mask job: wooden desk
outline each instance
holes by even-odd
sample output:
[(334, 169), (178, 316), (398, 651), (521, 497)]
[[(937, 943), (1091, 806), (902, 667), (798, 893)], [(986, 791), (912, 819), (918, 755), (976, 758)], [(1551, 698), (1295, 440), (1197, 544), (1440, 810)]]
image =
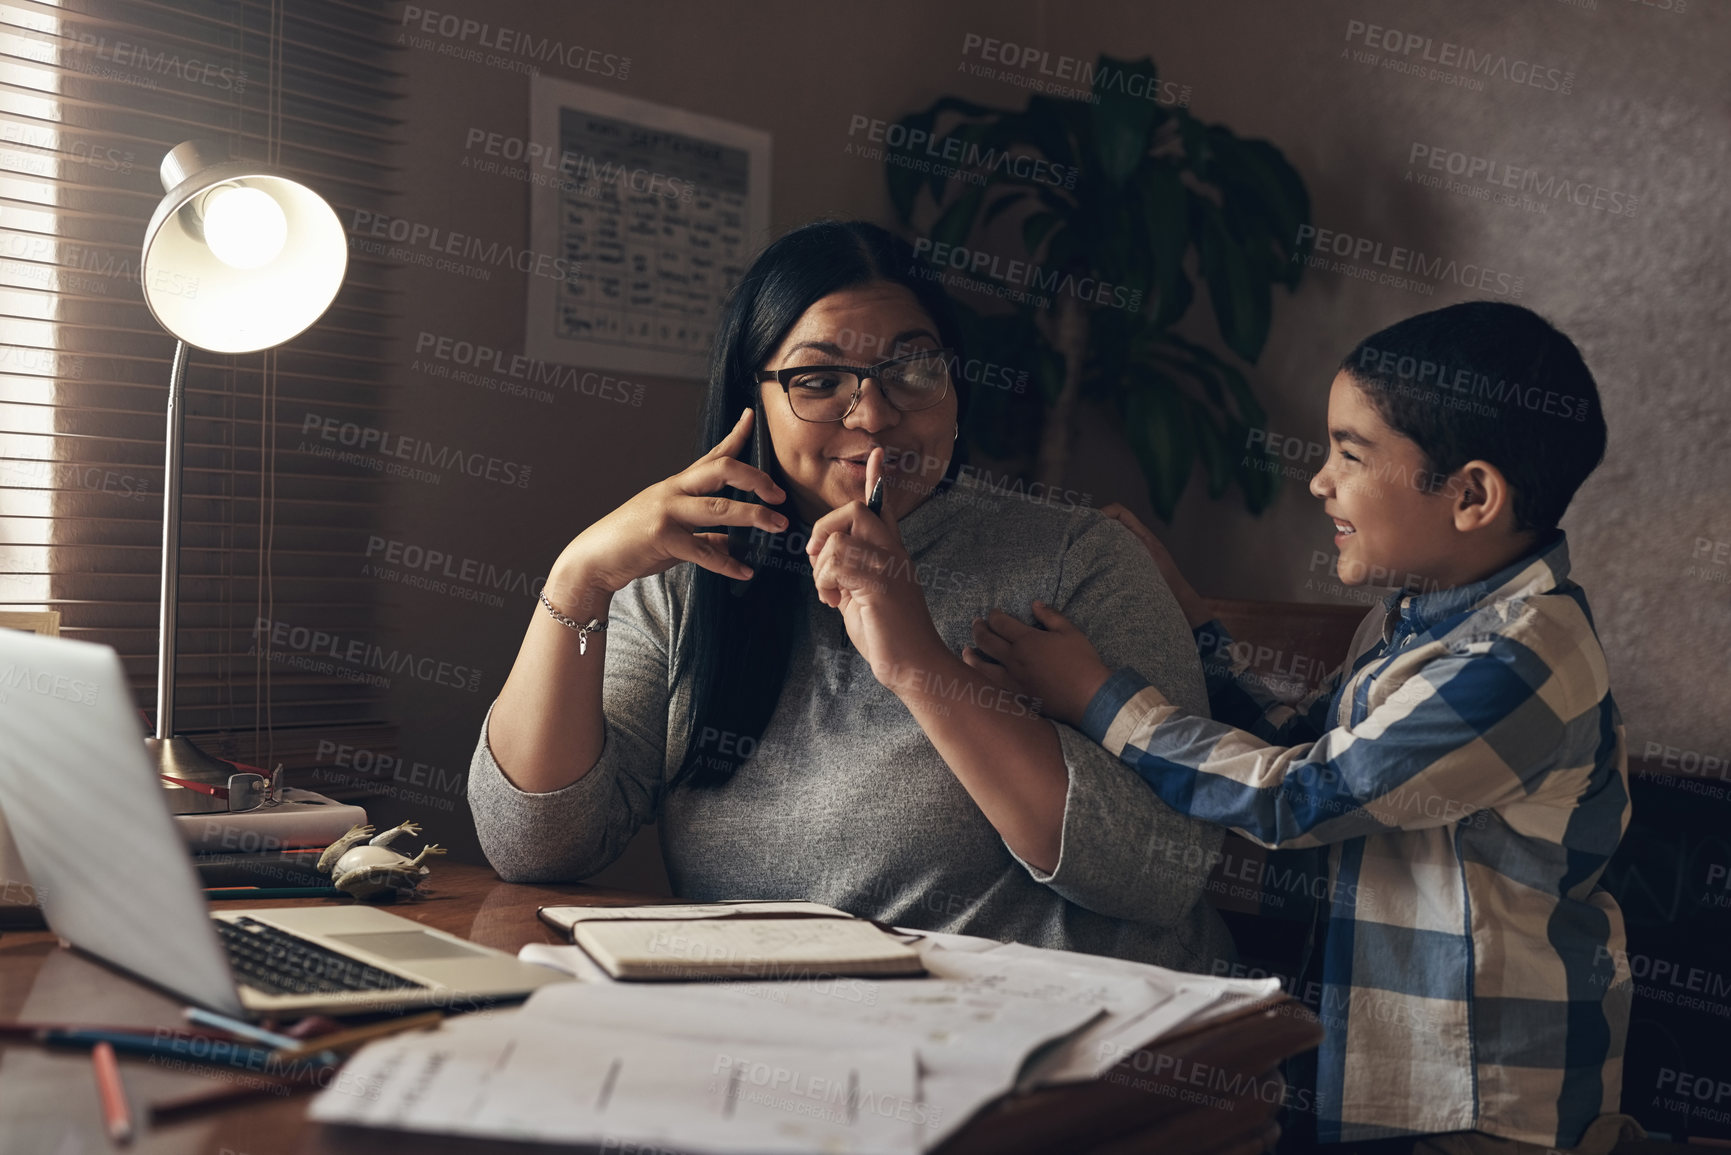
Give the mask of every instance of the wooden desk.
[[(1316, 1045), (1322, 1034), (1313, 1016), (1295, 1003), (1287, 1002), (1133, 1055), (1108, 1077), (1093, 1083), (1007, 1098), (981, 1114), (940, 1149), (946, 1155), (1099, 1151), (1256, 1152), (1272, 1144), (1283, 1085), (1275, 1069), (1284, 1058)], [(388, 1155), (392, 1152), (543, 1155), (562, 1148), (317, 1125), (305, 1119), (308, 1094), (255, 1098), (161, 1124), (147, 1123), (145, 1105), (214, 1084), (208, 1075), (172, 1070), (147, 1060), (121, 1058), (123, 1071), (142, 1133), (130, 1149), (145, 1155), (276, 1155), (283, 1152)], [(180, 1023), (181, 1004), (63, 947), (46, 931), (0, 931), (0, 1019), (169, 1027)], [(0, 1150), (24, 1152), (100, 1152), (108, 1149), (87, 1053), (16, 1044), (0, 1046)], [(642, 901), (639, 896), (580, 885), (536, 886), (501, 883), (486, 867), (440, 863), (426, 899), (392, 908), (395, 913), (492, 947), (512, 951), (528, 941), (561, 941), (533, 916), (536, 906), (554, 903), (617, 905)], [(224, 904), (230, 906), (304, 905), (313, 899)]]

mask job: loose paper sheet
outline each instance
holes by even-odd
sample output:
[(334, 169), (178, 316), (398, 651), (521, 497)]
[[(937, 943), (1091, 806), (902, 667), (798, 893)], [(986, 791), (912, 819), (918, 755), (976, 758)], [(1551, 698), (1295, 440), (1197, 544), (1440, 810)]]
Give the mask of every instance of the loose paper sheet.
[[(1017, 1084), (1020, 1090), (1099, 1078), (1126, 1055), (1170, 1035), (1234, 1013), (1279, 993), (1278, 979), (1240, 979), (1194, 974), (1110, 957), (1032, 947), (982, 937), (898, 929), (919, 940), (914, 944), (931, 975), (970, 985), (970, 989), (1091, 1006), (1103, 1012), (1098, 1020), (1042, 1055), (1022, 1072)], [(520, 950), (521, 959), (559, 969), (588, 981), (612, 981), (578, 948), (533, 944)]]
[[(827, 978), (776, 982), (734, 982), (691, 984), (559, 984), (539, 990), (524, 1007), (524, 1014), (567, 1021), (575, 1031), (597, 1026), (671, 1033), (718, 1042), (747, 1038), (774, 1045), (808, 1045), (819, 1038), (838, 1050), (912, 1044), (919, 1058), (920, 1149), (936, 1144), (995, 1098), (1011, 1090), (1025, 1058), (1042, 1045), (1068, 1036), (1099, 1015), (1099, 1008), (968, 989), (968, 985), (932, 979)], [(564, 997), (544, 998), (558, 990)]]
[(979, 949), (976, 944), (935, 943), (921, 947), (921, 955), (929, 973), (979, 989), (1096, 1007), (1103, 1012), (1097, 1020), (1029, 1065), (1017, 1082), (1021, 1090), (1099, 1078), (1130, 1053), (1171, 1033), (1278, 991), (1278, 980), (1242, 980), (1214, 978), (1098, 956), (1008, 944)]
[(705, 1152), (827, 1152), (883, 1155), (918, 1150), (918, 1110), (914, 1051), (908, 1046), (850, 1047), (770, 1045), (743, 1038), (720, 1044), (593, 1026), (574, 1032), (568, 1022), (517, 1014), (473, 1022), (457, 1019), (439, 1031), (384, 1039), (363, 1049), (312, 1105), (309, 1116), (318, 1121), (390, 1127), (413, 1131), (606, 1146), (654, 1144)]

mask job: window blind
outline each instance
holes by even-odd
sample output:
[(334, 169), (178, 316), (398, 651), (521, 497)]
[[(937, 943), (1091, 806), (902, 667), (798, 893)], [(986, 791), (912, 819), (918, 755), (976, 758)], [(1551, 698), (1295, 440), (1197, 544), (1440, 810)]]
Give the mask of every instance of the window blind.
[[(212, 140), (237, 158), (267, 161), (345, 210), (389, 210), (398, 80), (383, 7), (318, 0), (283, 2), (96, 0), (4, 0), (0, 19), (0, 609), (60, 611), (62, 636), (110, 644), (121, 654), (140, 707), (154, 707), (163, 484), (164, 414), (174, 338), (156, 324), (142, 298), (137, 271), (145, 226), (163, 192), (157, 172), (163, 154), (184, 139)], [(386, 752), (396, 745), (375, 679), (273, 645), (267, 622), (363, 639), (376, 629), (379, 593), (356, 563), (379, 524), (385, 479), (351, 465), (293, 452), (298, 414), (313, 410), (372, 426), (384, 408), (383, 350), (397, 295), (381, 262), (353, 252), (343, 287), (328, 313), (302, 336), (266, 354), (227, 356), (189, 351), (175, 726), (210, 753), (258, 764), (313, 765), (324, 742)]]

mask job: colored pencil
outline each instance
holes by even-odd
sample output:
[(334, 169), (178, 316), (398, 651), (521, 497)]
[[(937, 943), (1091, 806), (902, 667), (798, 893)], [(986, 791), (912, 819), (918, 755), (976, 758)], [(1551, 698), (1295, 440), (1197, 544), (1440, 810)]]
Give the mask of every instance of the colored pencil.
[(373, 1023), (343, 1031), (334, 1032), (301, 1042), (294, 1047), (276, 1051), (273, 1058), (290, 1060), (304, 1058), (321, 1051), (340, 1055), (357, 1048), (367, 1042), (399, 1033), (435, 1026), (443, 1020), (443, 1012), (436, 1010)]
[(192, 1022), (208, 1027), (212, 1027), (280, 1049), (299, 1047), (304, 1040), (264, 1029), (242, 1021), (197, 1007), (187, 1007), (183, 1013), (185, 1018)]
[[(117, 1052), (152, 1057), (172, 1058), (197, 1064), (246, 1068), (257, 1071), (268, 1070), (273, 1062), (280, 1064), (275, 1051), (267, 1047), (228, 1043), (228, 1040), (210, 1040), (214, 1045), (201, 1055), (194, 1052), (186, 1037), (161, 1039), (122, 1032), (109, 1032), (97, 1030), (48, 1030), (38, 1033), (39, 1041), (54, 1045), (88, 1046), (107, 1041)], [(278, 1075), (297, 1075), (302, 1067), (309, 1069), (337, 1064), (339, 1056), (321, 1049), (316, 1049), (303, 1056), (296, 1056), (296, 1064), (291, 1070), (272, 1072)]]
[[(41, 1038), (45, 1032), (60, 1031), (99, 1031), (112, 1034), (125, 1034), (148, 1038), (156, 1037), (162, 1032), (168, 1032), (171, 1036), (186, 1039), (194, 1038), (221, 1039), (230, 1036), (227, 1030), (199, 1029), (183, 1027), (113, 1026), (56, 1022), (6, 1021), (0, 1023), (0, 1039), (11, 1038), (34, 1040)], [(301, 1040), (293, 1040), (297, 1045)]]
[(147, 1108), (152, 1120), (164, 1119), (210, 1107), (215, 1107), (263, 1095), (287, 1095), (317, 1084), (311, 1077), (277, 1080), (259, 1077), (239, 1083), (226, 1083), (211, 1087), (205, 1087), (166, 1099), (153, 1102)]
[(133, 1136), (133, 1125), (129, 1106), (113, 1046), (108, 1041), (100, 1041), (92, 1049), (92, 1064), (107, 1129), (111, 1139), (120, 1144), (129, 1143)]
[(293, 898), (345, 898), (352, 897), (346, 892), (333, 887), (223, 887), (204, 889), (206, 899), (217, 900), (244, 899), (259, 900)]

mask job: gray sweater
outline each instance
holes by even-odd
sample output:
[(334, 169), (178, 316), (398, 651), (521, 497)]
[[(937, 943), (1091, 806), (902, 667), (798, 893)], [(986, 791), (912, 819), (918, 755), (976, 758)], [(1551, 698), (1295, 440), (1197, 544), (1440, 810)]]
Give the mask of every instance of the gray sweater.
[[(688, 563), (627, 585), (612, 601), (605, 653), (604, 703), (607, 731), (599, 761), (583, 778), (556, 792), (526, 794), (503, 776), (490, 751), (484, 722), (467, 789), (482, 848), (501, 877), (511, 881), (579, 880), (609, 865), (643, 823), (656, 821), (673, 891), (687, 900), (808, 899), (893, 924), (979, 935), (1201, 971), (1234, 955), (1230, 937), (1202, 893), (1222, 833), (1168, 809), (1132, 771), (1077, 731), (1054, 721), (1069, 774), (1059, 863), (1049, 876), (1016, 857), (973, 802), (902, 702), (876, 680), (847, 637), (841, 616), (805, 585), (804, 633), (797, 637), (782, 693), (761, 741), (728, 785), (715, 789), (666, 791), (684, 750), (689, 674), (668, 666), (686, 617), (693, 568)], [(1035, 597), (1057, 607), (1088, 635), (1108, 668), (1134, 667), (1184, 709), (1207, 715), (1197, 652), (1174, 599), (1131, 532), (1090, 508), (1045, 505), (968, 484), (931, 496), (899, 524), (938, 632), (954, 653), (970, 641), (973, 616), (996, 605), (1028, 622)], [(1028, 704), (1005, 696), (998, 708), (1014, 713)]]

